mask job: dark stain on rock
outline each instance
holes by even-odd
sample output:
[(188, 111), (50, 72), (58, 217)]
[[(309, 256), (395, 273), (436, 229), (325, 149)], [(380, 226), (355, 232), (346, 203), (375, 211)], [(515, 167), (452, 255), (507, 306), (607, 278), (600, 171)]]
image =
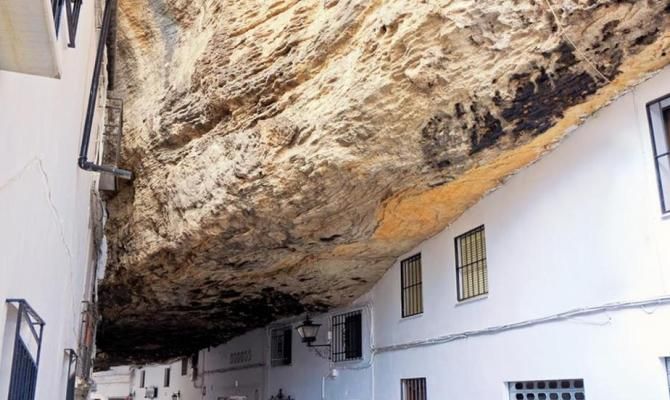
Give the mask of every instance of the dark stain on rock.
[[(228, 302), (224, 298), (232, 296), (234, 291), (227, 290), (204, 306), (198, 308), (191, 306), (184, 308), (176, 307), (161, 310), (153, 320), (136, 320), (130, 315), (124, 317), (122, 309), (119, 315), (103, 315), (98, 327), (97, 344), (100, 352), (96, 367), (101, 368), (121, 362), (143, 363), (149, 361), (163, 361), (186, 355), (205, 347), (223, 343), (250, 330), (264, 326), (281, 317), (301, 314), (306, 311), (321, 312), (331, 306), (320, 301), (310, 305), (303, 305), (301, 297), (266, 287), (253, 296), (247, 296)], [(101, 297), (101, 302), (111, 301), (108, 287)]]

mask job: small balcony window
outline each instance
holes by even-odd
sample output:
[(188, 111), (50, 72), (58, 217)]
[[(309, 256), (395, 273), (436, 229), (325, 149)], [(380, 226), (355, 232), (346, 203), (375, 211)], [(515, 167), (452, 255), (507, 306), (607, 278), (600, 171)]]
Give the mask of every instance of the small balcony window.
[(16, 307), (16, 313), (10, 312), (13, 320), (8, 322), (6, 329), (12, 329), (13, 341), (13, 348), (11, 352), (6, 352), (12, 357), (8, 400), (33, 400), (35, 396), (37, 377), (41, 351), (42, 335), (45, 323), (26, 301), (22, 299), (10, 299), (5, 302)]

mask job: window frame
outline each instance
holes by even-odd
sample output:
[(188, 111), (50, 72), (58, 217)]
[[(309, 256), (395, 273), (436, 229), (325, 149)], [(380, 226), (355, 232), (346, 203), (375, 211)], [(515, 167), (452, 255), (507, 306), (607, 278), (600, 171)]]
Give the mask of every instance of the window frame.
[[(407, 318), (423, 314), (424, 310), (423, 299), (423, 291), (422, 280), (423, 276), (422, 265), (422, 253), (420, 252), (402, 260), (400, 264), (401, 282), (401, 318)], [(412, 275), (414, 279), (411, 284), (405, 284), (409, 280), (407, 275)], [(406, 297), (412, 300), (409, 305), (406, 301)]]
[[(667, 125), (664, 115), (665, 111), (670, 109), (670, 93), (651, 101), (646, 104), (646, 110), (649, 128), (651, 144), (652, 148), (654, 165), (656, 176), (656, 182), (660, 203), (661, 211), (662, 215), (670, 215), (670, 204), (666, 204), (666, 195), (670, 198), (670, 178), (665, 188), (660, 166), (660, 159), (666, 157), (670, 160), (670, 132), (668, 132)], [(652, 113), (652, 109), (655, 105), (659, 105), (661, 122), (663, 132), (660, 133), (666, 137), (666, 152), (659, 155), (656, 143), (657, 134), (655, 131)], [(664, 107), (663, 102), (669, 102)]]
[[(270, 363), (271, 367), (288, 366), (292, 364), (292, 332), (293, 330), (291, 326), (284, 326), (286, 327), (275, 328), (271, 330), (270, 339)], [(279, 354), (279, 349), (277, 341), (281, 340), (282, 345), (281, 348), (281, 354)]]
[[(482, 224), (472, 229), (471, 229), (464, 233), (459, 235), (454, 238), (455, 262), (456, 281), (457, 291), (457, 299), (459, 303), (481, 297), (487, 296), (489, 292), (488, 281), (488, 262), (486, 240), (486, 235), (485, 224)], [(466, 297), (463, 293), (462, 270), (483, 261), (484, 265), (484, 290), (470, 295)], [(461, 265), (462, 260), (459, 254), (461, 247), (461, 240), (478, 233), (481, 232), (483, 249), (483, 258), (472, 261), (466, 265)]]
[[(427, 392), (427, 377), (417, 377), (415, 378), (402, 378), (400, 382), (401, 384), (401, 400), (427, 400), (428, 397)], [(409, 390), (408, 385), (412, 385), (415, 391), (418, 386), (418, 396), (407, 397), (406, 394)]]
[[(330, 345), (331, 360), (336, 363), (363, 360), (363, 322), (362, 309), (336, 314), (331, 317), (331, 325), (332, 339)], [(356, 327), (350, 336), (347, 326), (351, 326)], [(353, 341), (353, 344), (347, 342)]]
[[(16, 320), (16, 324), (11, 352), (12, 361), (11, 362), (8, 393), (8, 400), (19, 399), (34, 399), (36, 394), (38, 373), (39, 373), (39, 363), (41, 355), (43, 333), (45, 322), (29, 304), (25, 299), (6, 299), (4, 303), (13, 305), (17, 309)], [(26, 332), (35, 342), (34, 350), (33, 352), (22, 336), (22, 332)], [(28, 358), (34, 370), (26, 370), (26, 363)]]

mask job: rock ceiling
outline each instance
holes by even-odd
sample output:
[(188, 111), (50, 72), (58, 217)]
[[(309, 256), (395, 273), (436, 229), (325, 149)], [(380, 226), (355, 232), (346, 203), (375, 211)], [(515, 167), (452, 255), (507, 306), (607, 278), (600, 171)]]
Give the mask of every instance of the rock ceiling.
[(100, 290), (101, 321), (98, 338), (101, 359), (109, 363), (138, 362), (177, 356), (222, 341), (281, 317), (346, 304), (369, 289), (399, 255), (446, 227), (452, 220), (510, 175), (552, 149), (571, 128), (627, 89), (668, 63), (669, 1), (559, 0), (119, 0), (117, 75), (126, 110), (123, 165), (132, 168), (137, 178), (109, 201), (107, 274)]

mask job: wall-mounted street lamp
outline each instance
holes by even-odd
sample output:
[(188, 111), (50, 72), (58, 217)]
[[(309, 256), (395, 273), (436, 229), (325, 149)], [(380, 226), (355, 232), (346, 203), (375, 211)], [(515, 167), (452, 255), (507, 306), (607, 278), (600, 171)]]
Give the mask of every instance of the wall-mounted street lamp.
[(313, 344), (316, 340), (321, 324), (317, 324), (312, 321), (308, 314), (303, 322), (303, 323), (297, 326), (296, 329), (302, 340), (308, 347), (326, 347), (330, 348), (330, 344)]
[(181, 395), (179, 390), (178, 392), (172, 394), (171, 399), (174, 400), (179, 400), (181, 399)]

